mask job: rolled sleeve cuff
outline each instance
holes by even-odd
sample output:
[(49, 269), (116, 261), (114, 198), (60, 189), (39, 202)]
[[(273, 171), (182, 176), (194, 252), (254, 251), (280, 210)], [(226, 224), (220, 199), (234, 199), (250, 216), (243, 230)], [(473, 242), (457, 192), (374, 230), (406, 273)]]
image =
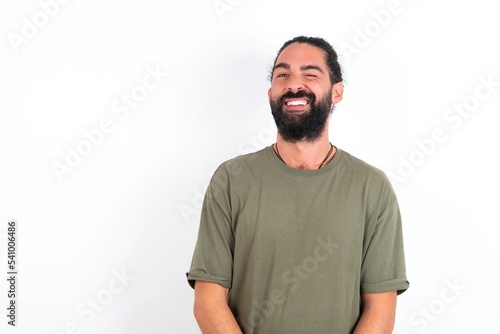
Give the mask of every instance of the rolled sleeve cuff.
[(224, 287), (229, 289), (231, 286), (231, 279), (215, 276), (202, 271), (189, 271), (191, 272), (186, 273), (187, 279), (190, 286), (194, 289), (195, 283), (196, 280), (211, 282), (216, 283)]
[(407, 279), (394, 279), (392, 280), (385, 281), (374, 283), (361, 283), (361, 293), (380, 293), (385, 292), (392, 291), (396, 290), (398, 295), (399, 295), (406, 291), (409, 287), (409, 283)]

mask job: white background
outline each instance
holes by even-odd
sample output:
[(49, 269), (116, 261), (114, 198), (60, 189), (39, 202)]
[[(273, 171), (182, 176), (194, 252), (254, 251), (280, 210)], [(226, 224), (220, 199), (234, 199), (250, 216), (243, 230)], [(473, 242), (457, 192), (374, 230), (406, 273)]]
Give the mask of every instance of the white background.
[[(2, 1), (0, 7), (0, 148), (1, 156), (0, 191), (1, 333), (200, 333), (192, 314), (193, 294), (185, 279), (195, 243), (202, 195), (213, 171), (220, 163), (239, 154), (254, 151), (274, 142), (275, 130), (267, 101), (268, 71), (281, 44), (299, 34), (325, 37), (338, 51), (345, 74), (345, 96), (333, 115), (330, 134), (333, 144), (391, 174), (403, 215), (408, 277), (412, 287), (399, 298), (395, 333), (500, 333), (498, 299), (498, 200), (500, 75), (498, 37), (500, 4), (497, 0), (453, 1), (270, 1), (204, 0), (182, 1), (82, 1), (52, 2), (52, 16), (45, 15), (40, 1)], [(18, 327), (7, 326), (6, 235), (7, 221), (14, 219), (18, 225)], [(167, 73), (128, 114), (116, 113), (122, 95), (139, 94), (149, 69)], [(68, 152), (79, 147), (85, 155), (58, 178), (53, 164), (66, 164)], [(94, 130), (106, 119), (112, 128), (100, 138)], [(85, 144), (84, 131), (95, 133), (95, 145)], [(433, 133), (439, 133), (439, 142), (430, 143)], [(453, 107), (465, 110), (464, 117), (453, 111)]]

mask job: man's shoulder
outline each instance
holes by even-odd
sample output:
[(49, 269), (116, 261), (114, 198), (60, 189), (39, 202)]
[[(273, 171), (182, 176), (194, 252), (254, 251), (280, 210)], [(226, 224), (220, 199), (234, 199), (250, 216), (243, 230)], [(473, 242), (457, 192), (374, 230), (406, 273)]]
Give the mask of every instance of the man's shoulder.
[(257, 166), (265, 164), (266, 160), (267, 152), (271, 146), (267, 146), (257, 151), (238, 155), (222, 162), (217, 169), (216, 172), (227, 172), (231, 174), (242, 169), (254, 168)]
[(383, 183), (390, 182), (385, 172), (381, 169), (364, 160), (353, 155), (348, 152), (342, 150), (342, 164), (345, 169), (351, 173), (353, 173), (358, 177), (364, 178), (368, 178), (374, 181), (378, 181)]

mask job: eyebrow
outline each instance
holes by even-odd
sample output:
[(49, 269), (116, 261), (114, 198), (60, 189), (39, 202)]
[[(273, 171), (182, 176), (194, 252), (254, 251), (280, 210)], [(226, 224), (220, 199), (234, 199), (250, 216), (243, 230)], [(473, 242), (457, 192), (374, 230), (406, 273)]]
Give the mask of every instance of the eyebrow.
[[(301, 71), (310, 70), (316, 70), (322, 73), (324, 73), (322, 69), (320, 67), (313, 65), (303, 65), (305, 66), (301, 66), (300, 69)], [(274, 70), (275, 70), (278, 68), (290, 69), (290, 65), (286, 63), (279, 63), (275, 65)]]

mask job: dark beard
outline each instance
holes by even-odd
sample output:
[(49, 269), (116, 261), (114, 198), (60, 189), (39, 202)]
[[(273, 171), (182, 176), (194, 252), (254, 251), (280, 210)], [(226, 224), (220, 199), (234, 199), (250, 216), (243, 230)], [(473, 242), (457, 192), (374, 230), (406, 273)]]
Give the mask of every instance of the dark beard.
[[(270, 99), (270, 106), (278, 131), (285, 141), (293, 143), (301, 141), (312, 142), (316, 141), (321, 135), (325, 129), (325, 126), (329, 116), (333, 110), (331, 106), (331, 100), (332, 94), (330, 90), (325, 98), (316, 102), (315, 95), (301, 90), (296, 93), (289, 91), (276, 100)], [(283, 112), (284, 100), (288, 98), (308, 98), (310, 107), (309, 112), (300, 115), (290, 114)]]

